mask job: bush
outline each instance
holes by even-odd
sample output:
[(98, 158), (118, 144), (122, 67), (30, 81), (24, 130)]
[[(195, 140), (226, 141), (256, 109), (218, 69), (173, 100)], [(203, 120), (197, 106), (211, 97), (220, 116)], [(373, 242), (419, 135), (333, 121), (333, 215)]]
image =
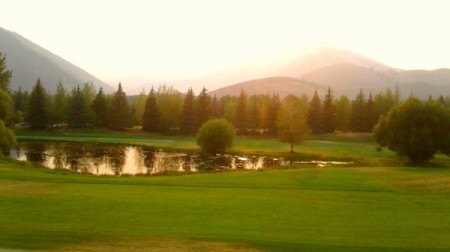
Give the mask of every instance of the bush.
[(15, 146), (16, 144), (16, 139), (12, 130), (6, 128), (2, 120), (0, 120), (0, 156), (2, 156), (2, 154), (7, 154), (11, 148)]
[(381, 117), (374, 129), (373, 133), (375, 141), (382, 147), (386, 147), (391, 150), (396, 152), (401, 156), (407, 157), (410, 162), (416, 164), (422, 164), (428, 162), (436, 153), (440, 152), (448, 155), (450, 152), (449, 144), (450, 138), (450, 113), (445, 109), (441, 103), (434, 101), (423, 102), (415, 98), (410, 98), (405, 102), (392, 109), (386, 117)]
[(197, 135), (197, 144), (201, 147), (202, 151), (207, 152), (213, 154), (220, 153), (224, 153), (228, 149), (232, 147), (233, 140), (235, 133), (235, 128), (231, 123), (224, 119), (214, 119), (206, 122), (201, 126)]

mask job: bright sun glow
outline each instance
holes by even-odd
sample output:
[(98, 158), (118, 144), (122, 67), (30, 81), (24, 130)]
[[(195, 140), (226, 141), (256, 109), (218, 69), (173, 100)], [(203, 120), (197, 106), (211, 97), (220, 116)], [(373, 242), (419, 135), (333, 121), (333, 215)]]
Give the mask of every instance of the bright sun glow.
[(233, 0), (215, 1), (211, 0), (175, 1), (142, 1), (134, 0), (112, 1), (70, 0), (66, 1), (52, 0), (30, 1), (20, 0), (0, 0), (1, 11), (0, 26), (18, 33), (108, 82), (114, 82), (124, 77), (145, 73), (149, 80), (171, 80), (194, 77), (223, 69), (231, 65), (286, 52), (324, 45), (331, 45), (360, 53), (392, 66), (407, 69), (421, 68), (426, 69), (445, 67), (450, 68), (450, 36), (448, 32), (450, 1), (331, 1), (287, 1), (279, 0), (267, 1)]

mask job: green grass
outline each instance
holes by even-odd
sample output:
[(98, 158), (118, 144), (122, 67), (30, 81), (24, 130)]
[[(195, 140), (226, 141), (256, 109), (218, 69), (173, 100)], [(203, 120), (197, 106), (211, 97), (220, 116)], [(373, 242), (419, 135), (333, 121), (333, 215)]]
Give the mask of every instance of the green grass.
[[(381, 167), (309, 168), (176, 176), (134, 177), (97, 177), (33, 168), (26, 164), (6, 159), (0, 159), (0, 248), (52, 250), (119, 251), (141, 250), (166, 251), (403, 251), (450, 251), (450, 168), (385, 168)], [(318, 142), (312, 142), (310, 147), (317, 146)]]

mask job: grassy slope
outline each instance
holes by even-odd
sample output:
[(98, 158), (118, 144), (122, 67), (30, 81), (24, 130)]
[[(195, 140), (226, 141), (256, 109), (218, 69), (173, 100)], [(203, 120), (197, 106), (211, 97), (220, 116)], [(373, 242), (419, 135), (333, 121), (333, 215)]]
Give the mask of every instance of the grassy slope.
[(450, 170), (441, 168), (326, 168), (275, 170), (260, 172), (240, 172), (175, 176), (143, 177), (93, 177), (31, 168), (26, 165), (6, 159), (0, 159), (0, 247), (28, 249), (121, 250), (139, 250), (152, 248), (157, 251), (228, 251), (239, 250), (308, 251), (441, 251), (450, 250)]

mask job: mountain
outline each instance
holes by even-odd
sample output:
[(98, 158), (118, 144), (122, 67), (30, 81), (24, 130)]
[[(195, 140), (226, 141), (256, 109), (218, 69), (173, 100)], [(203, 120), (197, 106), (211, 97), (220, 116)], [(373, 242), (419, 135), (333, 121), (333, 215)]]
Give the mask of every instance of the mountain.
[[(346, 51), (329, 48), (322, 48), (300, 56), (288, 63), (282, 61), (278, 61), (270, 66), (270, 71), (264, 72), (256, 78), (258, 71), (248, 72), (247, 76), (252, 79), (242, 80), (244, 70), (253, 69), (248, 67), (234, 71), (238, 75), (233, 75), (233, 71), (223, 71), (220, 75), (222, 81), (228, 73), (230, 79), (236, 77), (240, 80), (225, 86), (210, 93), (219, 95), (236, 94), (243, 88), (250, 94), (263, 94), (277, 92), (282, 96), (288, 92), (296, 94), (303, 93), (309, 96), (312, 94), (312, 89), (317, 89), (320, 94), (325, 92), (329, 86), (334, 92), (335, 96), (345, 95), (352, 99), (361, 89), (368, 95), (371, 91), (372, 95), (388, 88), (394, 89), (398, 87), (403, 98), (412, 95), (424, 99), (430, 96), (435, 97), (442, 95), (446, 96), (450, 95), (450, 69), (426, 70), (402, 70), (391, 67), (370, 58)], [(210, 75), (209, 80), (215, 80)], [(275, 70), (277, 63), (279, 68)]]
[(30, 91), (39, 77), (42, 83), (48, 92), (54, 93), (56, 89), (56, 85), (61, 81), (69, 92), (74, 87), (81, 85), (87, 82), (92, 82), (96, 88), (103, 87), (105, 92), (113, 92), (114, 88), (106, 84), (94, 76), (54, 54), (37, 45), (16, 33), (0, 28), (0, 50), (6, 57), (6, 62), (7, 68), (13, 71), (13, 75), (11, 83), (11, 89), (16, 90), (20, 87), (24, 90)]
[(226, 95), (233, 95), (238, 96), (243, 88), (248, 95), (259, 94), (270, 94), (278, 93), (282, 97), (286, 96), (290, 94), (294, 94), (299, 96), (304, 94), (308, 96), (312, 95), (316, 89), (319, 91), (319, 95), (325, 93), (326, 88), (307, 81), (289, 77), (271, 77), (253, 80), (252, 80), (235, 84), (210, 92), (210, 95), (216, 95), (219, 97)]
[(317, 69), (302, 75), (301, 77), (309, 81), (324, 85), (330, 86), (334, 90), (337, 95), (345, 95), (352, 97), (358, 93), (361, 88), (366, 93), (372, 92), (374, 94), (386, 89), (388, 87), (392, 89), (398, 87), (403, 98), (412, 94), (417, 97), (424, 99), (430, 96), (434, 97), (450, 95), (450, 69), (443, 69), (427, 71), (428, 70), (396, 70), (392, 69), (384, 70), (374, 70), (348, 63), (332, 65)]

